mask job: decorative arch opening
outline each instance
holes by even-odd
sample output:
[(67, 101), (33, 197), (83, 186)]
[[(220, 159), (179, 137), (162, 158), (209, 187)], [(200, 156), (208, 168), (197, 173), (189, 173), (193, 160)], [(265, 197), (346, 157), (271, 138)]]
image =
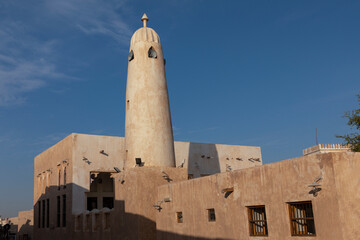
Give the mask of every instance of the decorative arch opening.
[(129, 53), (128, 58), (128, 60), (129, 62), (133, 60), (134, 58), (134, 54), (132, 49)]
[(151, 58), (157, 58), (157, 54), (154, 48), (153, 47), (150, 47), (149, 51), (148, 49), (148, 57)]

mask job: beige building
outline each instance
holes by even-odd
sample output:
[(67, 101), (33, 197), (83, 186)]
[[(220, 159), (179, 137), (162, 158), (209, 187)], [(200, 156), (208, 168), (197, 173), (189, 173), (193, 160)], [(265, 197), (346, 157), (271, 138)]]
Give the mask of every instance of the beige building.
[[(128, 170), (123, 171), (125, 158), (125, 138), (118, 137), (90, 135), (73, 133), (35, 158), (34, 171), (34, 185), (35, 235), (36, 239), (48, 239), (63, 233), (69, 233), (76, 228), (75, 217), (93, 210), (106, 211), (114, 208), (118, 200), (126, 194), (116, 197), (116, 182), (114, 178), (117, 169), (125, 173), (130, 173), (132, 168), (137, 171), (150, 171), (151, 167), (143, 166), (137, 168), (134, 160), (133, 167)], [(174, 142), (175, 150), (176, 168), (164, 171), (169, 167), (159, 167), (156, 172), (160, 177), (159, 185), (167, 183), (162, 176), (170, 171), (178, 171), (182, 173), (181, 179), (195, 178), (232, 170), (262, 165), (261, 152), (259, 147), (183, 142)], [(152, 199), (156, 200), (156, 190), (154, 185), (151, 191), (155, 191)], [(139, 183), (141, 187), (145, 183)], [(44, 238), (38, 236), (44, 234)], [(148, 181), (152, 181), (150, 176)]]
[(263, 166), (260, 147), (255, 147), (185, 142), (174, 142), (173, 137), (163, 55), (159, 37), (153, 29), (147, 27), (148, 18), (143, 15), (143, 27), (136, 31), (131, 39), (129, 54), (128, 80), (127, 84), (125, 137), (99, 136), (73, 133), (34, 158), (34, 240), (77, 239), (97, 240), (144, 239), (187, 239), (191, 240), (224, 239), (300, 239), (320, 239), (324, 240), (355, 239), (360, 233), (356, 225), (360, 218), (360, 193), (357, 189), (360, 183), (360, 153), (319, 153), (269, 164)]
[(17, 236), (17, 240), (29, 240), (33, 239), (33, 219), (34, 211), (32, 210), (28, 210), (30, 211), (22, 211), (18, 213), (18, 223)]
[(272, 239), (276, 240), (283, 239), (309, 239), (338, 240), (342, 239), (353, 240), (359, 239), (360, 231), (356, 224), (360, 221), (360, 187), (360, 153), (325, 153), (296, 158), (232, 172), (218, 174), (204, 178), (167, 184), (158, 188), (158, 200), (170, 198), (171, 202), (163, 202), (162, 209), (156, 216), (157, 239)]

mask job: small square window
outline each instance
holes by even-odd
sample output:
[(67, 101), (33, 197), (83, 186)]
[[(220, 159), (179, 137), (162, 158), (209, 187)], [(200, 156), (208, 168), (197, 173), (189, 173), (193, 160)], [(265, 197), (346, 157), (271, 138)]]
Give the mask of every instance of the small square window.
[(315, 230), (314, 218), (313, 213), (311, 200), (306, 202), (297, 202), (289, 203), (289, 210), (290, 218), (291, 232), (292, 236), (314, 236), (316, 235)]
[(213, 208), (211, 209), (207, 209), (208, 211), (208, 221), (211, 222), (215, 222), (216, 220), (215, 210)]
[(183, 223), (183, 216), (182, 212), (177, 212), (176, 214), (177, 222), (179, 223)]
[(255, 206), (251, 207), (248, 207), (249, 228), (250, 232), (250, 236), (266, 236), (268, 235), (267, 224), (266, 219), (265, 206)]

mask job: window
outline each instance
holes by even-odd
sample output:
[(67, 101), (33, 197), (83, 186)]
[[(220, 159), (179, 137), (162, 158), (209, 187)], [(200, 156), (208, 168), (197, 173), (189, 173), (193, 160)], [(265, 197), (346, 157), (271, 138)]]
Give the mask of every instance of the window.
[(62, 215), (62, 227), (66, 227), (66, 195), (63, 195), (62, 198), (63, 202)]
[(134, 54), (132, 49), (129, 53), (128, 58), (128, 60), (129, 62), (134, 59)]
[(112, 209), (114, 206), (114, 198), (112, 197), (103, 197), (103, 208), (107, 208)]
[(148, 57), (151, 58), (157, 58), (157, 54), (154, 48), (152, 47), (151, 46), (148, 52)]
[(50, 201), (48, 198), (46, 201), (47, 204), (46, 209), (46, 228), (49, 228), (49, 224), (50, 212)]
[(299, 202), (289, 203), (289, 210), (290, 218), (291, 232), (292, 236), (315, 236), (315, 230), (314, 219), (311, 201), (307, 201), (309, 202)]
[(57, 222), (56, 226), (59, 227), (60, 227), (60, 216), (61, 218), (60, 213), (60, 196), (57, 196)]
[(212, 207), (212, 209), (207, 209), (208, 213), (208, 221), (211, 222), (215, 222), (216, 220), (215, 211)]
[(64, 190), (66, 187), (66, 177), (67, 171), (65, 170), (67, 170), (65, 166), (64, 168), (64, 175), (63, 184), (64, 182), (63, 186)]
[(42, 228), (45, 228), (45, 200), (42, 200)]
[(179, 223), (183, 223), (183, 216), (182, 212), (177, 212), (176, 214), (177, 222)]
[(90, 211), (94, 209), (97, 209), (97, 197), (88, 197), (87, 200), (87, 210)]
[(41, 201), (38, 201), (38, 228), (42, 227), (41, 226)]
[(193, 174), (188, 174), (188, 179), (193, 179)]
[(267, 224), (266, 219), (265, 206), (256, 206), (252, 207), (248, 207), (248, 214), (249, 222), (250, 236), (266, 236), (268, 235)]
[(144, 161), (143, 163), (141, 158), (135, 158), (136, 165), (140, 167), (143, 166), (144, 166)]

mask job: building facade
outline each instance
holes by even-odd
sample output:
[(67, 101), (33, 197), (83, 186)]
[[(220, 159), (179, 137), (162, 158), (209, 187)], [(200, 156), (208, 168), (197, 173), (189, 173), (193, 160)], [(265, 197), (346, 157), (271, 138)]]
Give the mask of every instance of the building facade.
[[(126, 202), (123, 198), (129, 194), (116, 192), (116, 169), (125, 173), (133, 171), (137, 173), (152, 168), (145, 165), (140, 167), (134, 166), (124, 171), (125, 151), (125, 137), (116, 137), (81, 134), (74, 133), (35, 157), (34, 170), (34, 233), (35, 239), (47, 239), (65, 236), (71, 237), (75, 234), (81, 234), (83, 227), (80, 228), (79, 218), (75, 216), (89, 215), (91, 211), (99, 211), (99, 213), (117, 215), (116, 204), (120, 201)], [(152, 198), (146, 195), (142, 196), (151, 202), (156, 200), (157, 186), (166, 183), (163, 172), (178, 171), (182, 174), (178, 179), (184, 180), (202, 177), (222, 172), (262, 165), (261, 151), (259, 147), (183, 142), (174, 142), (176, 165), (172, 170), (167, 167), (154, 167), (161, 180), (156, 184), (151, 186)], [(139, 188), (145, 183), (139, 183)], [(148, 181), (152, 181), (150, 176)]]
[(358, 239), (359, 231), (356, 225), (360, 221), (359, 192), (360, 153), (319, 153), (269, 164), (263, 166), (260, 147), (255, 147), (185, 142), (174, 142), (171, 123), (170, 107), (167, 90), (163, 52), (159, 37), (153, 29), (147, 27), (148, 17), (143, 15), (143, 27), (136, 31), (131, 39), (129, 57), (126, 108), (125, 138), (79, 134), (74, 133), (35, 157), (34, 170), (34, 240), (77, 239), (96, 240), (109, 239), (113, 240), (128, 239), (170, 240), (251, 239), (318, 239), (325, 240)]

